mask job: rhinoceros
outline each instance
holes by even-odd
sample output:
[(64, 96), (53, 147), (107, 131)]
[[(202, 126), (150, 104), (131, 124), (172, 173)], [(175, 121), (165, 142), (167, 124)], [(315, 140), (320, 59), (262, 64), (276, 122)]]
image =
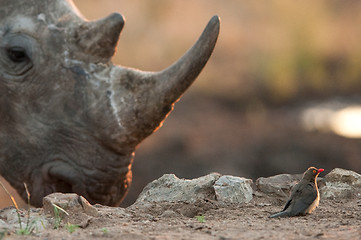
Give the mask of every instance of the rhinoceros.
[(115, 52), (119, 36), (124, 24), (124, 19), (121, 14), (116, 13), (96, 21), (87, 21), (79, 12), (70, 0), (0, 0), (0, 174), (25, 198), (26, 194), (23, 182), (27, 184), (31, 197), (31, 205), (41, 206), (43, 197), (53, 192), (76, 193), (85, 197), (89, 202), (112, 206), (118, 205), (126, 194), (132, 181), (131, 167), (137, 145), (144, 139), (158, 129), (172, 109), (174, 104), (196, 78), (208, 60), (215, 46), (218, 37), (220, 21), (217, 16), (212, 17), (201, 36), (185, 55), (169, 67), (159, 72), (146, 72), (113, 64), (111, 60)]

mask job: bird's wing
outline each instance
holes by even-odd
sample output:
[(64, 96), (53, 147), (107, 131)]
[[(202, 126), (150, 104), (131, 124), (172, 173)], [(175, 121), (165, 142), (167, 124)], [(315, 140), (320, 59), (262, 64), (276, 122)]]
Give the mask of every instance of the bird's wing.
[[(300, 191), (300, 184), (301, 183), (297, 184), (292, 188), (291, 194), (284, 207), (282, 211), (286, 211), (292, 204), (293, 206), (293, 201), (292, 201), (296, 195), (296, 197), (299, 195)], [(289, 212), (290, 208), (288, 211)]]
[(285, 211), (290, 205), (292, 200), (293, 199), (289, 198), (284, 207), (282, 211)]
[(304, 214), (311, 204), (316, 200), (317, 196), (317, 192), (316, 188), (313, 184), (309, 183), (310, 184), (303, 184), (298, 186), (298, 188), (293, 191), (292, 198), (292, 205), (290, 211), (291, 215), (295, 215)]

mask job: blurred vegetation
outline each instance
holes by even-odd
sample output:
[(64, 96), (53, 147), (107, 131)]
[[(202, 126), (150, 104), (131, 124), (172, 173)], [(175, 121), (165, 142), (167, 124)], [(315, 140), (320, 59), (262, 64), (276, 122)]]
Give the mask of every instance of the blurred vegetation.
[(115, 11), (121, 12), (127, 20), (114, 61), (119, 64), (147, 70), (156, 71), (167, 66), (178, 58), (193, 44), (210, 17), (215, 14), (222, 18), (220, 38), (213, 56), (191, 91), (221, 98), (239, 106), (252, 105), (285, 104), (315, 98), (356, 94), (361, 92), (361, 29), (357, 23), (361, 23), (361, 2), (348, 0), (299, 1), (277, 0), (249, 1), (231, 0), (227, 1), (207, 0), (190, 1), (141, 0), (104, 0), (99, 8), (99, 1), (91, 0), (75, 0), (76, 4), (87, 18), (92, 19), (100, 18)]

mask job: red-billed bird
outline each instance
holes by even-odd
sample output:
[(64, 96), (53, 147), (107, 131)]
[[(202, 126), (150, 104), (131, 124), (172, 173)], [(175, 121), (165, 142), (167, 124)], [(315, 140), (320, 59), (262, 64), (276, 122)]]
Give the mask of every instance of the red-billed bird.
[(305, 172), (301, 180), (292, 190), (291, 196), (286, 203), (284, 208), (281, 212), (271, 215), (270, 218), (283, 217), (289, 217), (310, 214), (318, 206), (320, 198), (316, 179), (319, 174), (325, 170), (323, 169), (318, 169), (314, 167), (309, 167)]

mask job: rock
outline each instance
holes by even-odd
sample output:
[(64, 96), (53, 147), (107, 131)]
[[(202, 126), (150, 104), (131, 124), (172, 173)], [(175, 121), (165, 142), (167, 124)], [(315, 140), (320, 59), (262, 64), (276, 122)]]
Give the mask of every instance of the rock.
[(213, 184), (219, 179), (221, 175), (217, 173), (212, 173), (205, 176), (190, 180), (184, 179), (180, 179), (173, 174), (165, 174), (160, 178), (148, 184), (143, 190), (136, 201), (136, 203), (145, 202), (177, 201), (194, 202), (201, 199), (215, 199)]
[(49, 213), (56, 219), (56, 213), (54, 212), (57, 205), (64, 210), (59, 209), (57, 210), (60, 216), (65, 223), (67, 221), (73, 224), (79, 225), (81, 227), (86, 227), (90, 221), (91, 217), (95, 217), (98, 216), (98, 213), (95, 207), (94, 207), (83, 197), (73, 193), (64, 194), (62, 193), (53, 193), (43, 198), (43, 208), (45, 213)]
[(256, 181), (257, 190), (264, 193), (268, 195), (274, 195), (284, 197), (284, 198), (289, 197), (290, 192), (293, 186), (298, 183), (298, 181), (302, 178), (302, 174), (297, 174), (293, 175), (289, 174), (281, 174), (277, 175), (265, 178), (263, 177), (258, 178)]
[[(19, 221), (16, 208), (14, 207), (7, 207), (9, 208), (2, 209), (0, 213), (0, 219), (1, 219), (5, 220), (7, 224), (12, 225), (19, 225)], [(23, 223), (27, 220), (20, 219), (22, 220), (22, 224)]]
[(344, 198), (361, 197), (361, 175), (355, 172), (348, 170), (338, 168), (334, 168), (330, 173), (328, 173), (325, 177), (323, 181), (325, 186), (320, 187), (321, 198)]
[(246, 203), (252, 200), (253, 196), (253, 188), (252, 190), (253, 181), (250, 179), (226, 175), (224, 175), (217, 180), (214, 185), (215, 194), (218, 201), (228, 203)]
[(249, 202), (253, 197), (252, 180), (244, 178), (231, 176), (222, 176), (216, 172), (202, 177), (190, 180), (177, 178), (174, 174), (167, 174), (147, 185), (139, 196), (136, 202), (137, 203), (151, 202), (178, 201), (193, 203), (203, 199), (207, 199), (218, 200), (219, 202), (230, 203), (238, 203)]
[[(282, 174), (265, 178), (258, 178), (255, 183), (257, 191), (253, 192), (253, 180), (244, 178), (226, 175), (222, 176), (216, 172), (205, 176), (190, 180), (177, 178), (174, 174), (166, 174), (150, 183), (145, 187), (139, 196), (135, 204), (141, 204), (163, 202), (180, 202), (195, 203), (198, 201), (206, 199), (216, 200), (222, 203), (246, 203), (252, 200), (253, 194), (257, 194), (262, 197), (264, 196), (288, 198), (292, 189), (302, 178), (302, 174)], [(321, 193), (321, 197), (327, 198), (334, 197), (349, 197), (357, 195), (361, 196), (361, 175), (354, 172), (341, 169), (335, 169), (324, 178), (318, 177), (318, 185)]]
[[(48, 220), (41, 215), (42, 211), (39, 209), (31, 208), (29, 213), (27, 209), (18, 209), (18, 210), (14, 207), (9, 207), (0, 210), (0, 233), (6, 229), (10, 231), (15, 231), (20, 229), (20, 225), (18, 213), (19, 211), (22, 229), (29, 228), (27, 229), (33, 228), (35, 232), (43, 229), (50, 225)], [(0, 239), (2, 239), (1, 236), (0, 234)]]
[(327, 182), (338, 182), (345, 183), (351, 186), (353, 186), (357, 188), (361, 188), (361, 175), (353, 171), (339, 168), (335, 168), (329, 173), (325, 176), (326, 183)]
[(6, 231), (4, 230), (9, 229), (9, 225), (4, 221), (0, 219), (0, 231)]
[(49, 212), (53, 214), (54, 212), (54, 204), (62, 208), (67, 211), (79, 211), (91, 216), (97, 216), (98, 214), (96, 208), (91, 205), (85, 198), (74, 193), (69, 193), (65, 194), (61, 193), (52, 193), (54, 194), (47, 195), (43, 200), (43, 205), (44, 211), (49, 213)]

